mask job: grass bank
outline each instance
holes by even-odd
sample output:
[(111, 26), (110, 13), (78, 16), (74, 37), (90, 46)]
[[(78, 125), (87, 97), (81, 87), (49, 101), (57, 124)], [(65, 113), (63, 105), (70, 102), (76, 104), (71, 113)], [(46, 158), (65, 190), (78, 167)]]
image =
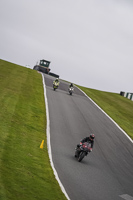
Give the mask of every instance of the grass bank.
[(91, 89), (80, 86), (77, 86), (86, 93), (92, 100), (96, 102), (96, 104), (100, 106), (118, 125), (133, 139), (133, 101), (130, 100), (124, 97), (123, 97), (119, 94), (107, 92), (99, 91), (100, 90)]
[[(3, 200), (35, 200), (66, 200), (66, 199), (59, 186), (57, 181), (56, 181), (50, 164), (47, 150), (46, 137), (46, 116), (45, 109), (44, 96), (42, 82), (42, 77), (40, 74), (33, 70), (23, 67), (1, 60), (0, 61), (0, 109), (1, 107), (0, 116), (0, 199)], [(40, 145), (43, 139), (44, 141), (44, 148), (40, 150)]]

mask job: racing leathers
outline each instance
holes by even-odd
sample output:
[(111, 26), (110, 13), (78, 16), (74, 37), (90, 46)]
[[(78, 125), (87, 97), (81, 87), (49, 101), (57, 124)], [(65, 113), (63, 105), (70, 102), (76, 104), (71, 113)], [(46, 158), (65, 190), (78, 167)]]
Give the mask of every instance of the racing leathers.
[(94, 140), (93, 140), (89, 137), (84, 137), (86, 138), (82, 139), (80, 143), (82, 143), (87, 142), (91, 144), (91, 148), (93, 148), (94, 144)]

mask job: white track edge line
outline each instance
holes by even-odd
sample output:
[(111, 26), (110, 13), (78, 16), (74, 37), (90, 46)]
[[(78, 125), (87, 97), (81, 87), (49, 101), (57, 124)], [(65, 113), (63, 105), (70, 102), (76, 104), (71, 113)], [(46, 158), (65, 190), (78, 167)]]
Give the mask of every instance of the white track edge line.
[(41, 75), (42, 73), (43, 84), (44, 90), (44, 94), (46, 109), (47, 123), (46, 132), (47, 136), (47, 140), (48, 152), (51, 166), (53, 170), (56, 180), (57, 180), (62, 191), (68, 200), (70, 200), (70, 199), (67, 193), (66, 192), (66, 191), (63, 185), (60, 180), (57, 172), (54, 166), (54, 164), (52, 158), (51, 146), (50, 139), (50, 122), (49, 115), (48, 102), (46, 92), (46, 87), (44, 77), (42, 72)]
[(90, 97), (77, 86), (76, 86), (83, 94), (84, 92), (84, 95), (92, 101), (92, 103), (96, 105), (108, 118), (121, 130), (129, 140), (133, 143), (133, 141), (128, 135), (116, 122), (104, 111), (93, 101)]

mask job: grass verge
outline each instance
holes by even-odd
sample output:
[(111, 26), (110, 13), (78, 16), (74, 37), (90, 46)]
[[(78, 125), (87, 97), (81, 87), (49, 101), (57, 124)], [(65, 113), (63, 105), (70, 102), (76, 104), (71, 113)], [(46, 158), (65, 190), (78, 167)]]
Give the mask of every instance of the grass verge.
[[(42, 200), (66, 200), (66, 198), (62, 192), (56, 180), (52, 169), (50, 165), (47, 149), (46, 138), (46, 118), (44, 96), (42, 82), (42, 77), (40, 74), (33, 70), (23, 67), (1, 60), (0, 61), (0, 105), (1, 109), (0, 116), (0, 200), (15, 200), (13, 199), (21, 200), (35, 200), (33, 199)], [(40, 145), (43, 139), (44, 141), (44, 148), (40, 150)]]
[(106, 112), (121, 128), (133, 139), (133, 101), (121, 96), (120, 94), (115, 93), (105, 92), (93, 89), (91, 89), (76, 85), (80, 88), (80, 89), (86, 93), (90, 98)]

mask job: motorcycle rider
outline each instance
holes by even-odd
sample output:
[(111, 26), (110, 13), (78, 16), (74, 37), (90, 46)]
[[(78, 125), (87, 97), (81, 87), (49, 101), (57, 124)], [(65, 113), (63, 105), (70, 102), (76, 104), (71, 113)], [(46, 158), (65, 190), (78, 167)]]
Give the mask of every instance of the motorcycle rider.
[(72, 94), (74, 91), (73, 83), (70, 83), (68, 90), (71, 95), (72, 95)]
[(87, 142), (91, 144), (91, 149), (90, 150), (91, 152), (94, 145), (94, 141), (95, 135), (94, 134), (90, 134), (90, 136), (89, 137), (85, 137), (85, 138), (81, 140), (80, 144), (77, 145), (77, 148), (81, 147), (79, 146), (83, 144), (81, 143), (83, 143)]
[(73, 87), (73, 83), (70, 83), (69, 88)]
[(57, 78), (53, 81), (53, 85), (57, 84), (58, 87), (60, 83), (59, 81), (59, 78)]

